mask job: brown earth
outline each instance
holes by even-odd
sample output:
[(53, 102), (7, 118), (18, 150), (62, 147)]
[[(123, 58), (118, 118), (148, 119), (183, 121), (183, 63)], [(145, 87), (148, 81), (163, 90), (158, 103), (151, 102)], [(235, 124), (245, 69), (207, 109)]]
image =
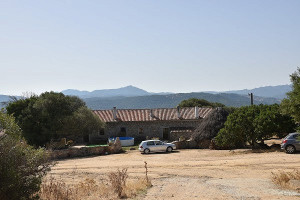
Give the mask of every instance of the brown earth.
[(149, 175), (152, 181), (153, 187), (148, 190), (146, 194), (139, 195), (136, 199), (239, 199), (243, 200), (276, 199), (300, 199), (300, 194), (295, 191), (285, 190), (281, 189), (272, 183), (271, 178), (271, 172), (277, 172), (278, 170), (291, 171), (295, 169), (300, 169), (300, 154), (286, 154), (282, 152), (254, 153), (249, 150), (237, 150), (233, 151), (223, 150), (182, 150), (171, 153), (160, 153), (145, 155), (141, 154), (136, 150), (120, 154), (63, 160), (58, 162), (52, 169), (51, 173), (54, 178), (60, 179), (69, 184), (80, 181), (86, 178), (91, 178), (100, 182), (105, 179), (107, 173), (119, 169), (128, 168), (130, 178), (141, 177), (145, 176), (144, 161), (147, 161), (149, 169)]

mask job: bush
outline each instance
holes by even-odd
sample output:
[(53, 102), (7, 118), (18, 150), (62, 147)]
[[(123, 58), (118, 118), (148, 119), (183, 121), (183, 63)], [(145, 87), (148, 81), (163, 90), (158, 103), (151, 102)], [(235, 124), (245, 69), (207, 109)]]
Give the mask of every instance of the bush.
[(35, 194), (39, 191), (42, 178), (50, 168), (50, 164), (48, 161), (48, 157), (44, 149), (35, 149), (22, 140), (19, 127), (15, 124), (12, 116), (0, 112), (0, 130), (3, 129), (5, 134), (0, 138), (0, 197), (1, 200), (11, 200), (34, 199), (39, 198)]
[(239, 108), (229, 115), (225, 123), (225, 127), (220, 130), (216, 138), (216, 144), (221, 147), (227, 147), (231, 148), (244, 146), (246, 144), (250, 144), (254, 148), (259, 143), (264, 144), (264, 140), (268, 139), (274, 136), (282, 138), (289, 133), (295, 131), (296, 125), (290, 116), (281, 114), (280, 112), (279, 105), (275, 104), (273, 105), (261, 105), (245, 106)]

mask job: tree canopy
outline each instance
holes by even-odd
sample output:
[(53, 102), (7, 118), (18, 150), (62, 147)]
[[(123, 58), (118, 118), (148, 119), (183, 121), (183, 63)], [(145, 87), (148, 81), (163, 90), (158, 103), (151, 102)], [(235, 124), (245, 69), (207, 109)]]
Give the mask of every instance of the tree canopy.
[(299, 124), (300, 122), (300, 68), (297, 68), (297, 71), (290, 75), (290, 79), (292, 83), (292, 91), (288, 92), (287, 94), (287, 98), (283, 99), (281, 105), (281, 110), (284, 114), (288, 114), (292, 116), (297, 124)]
[(225, 107), (225, 105), (221, 103), (215, 102), (210, 102), (204, 99), (190, 98), (191, 99), (184, 100), (177, 106), (182, 107), (196, 107), (194, 106), (203, 107)]
[(262, 143), (266, 140), (274, 136), (282, 137), (295, 130), (296, 126), (293, 120), (290, 116), (281, 114), (278, 103), (271, 105), (259, 105), (247, 106), (239, 108), (229, 115), (225, 123), (225, 127), (221, 129), (216, 138), (217, 145), (221, 146), (230, 147), (239, 147), (244, 145), (247, 143), (253, 146), (257, 143)]
[(9, 103), (6, 108), (8, 114), (12, 114), (23, 131), (23, 135), (30, 145), (43, 146), (52, 139), (58, 139), (64, 137), (75, 140), (95, 131), (97, 131), (103, 127), (103, 123), (87, 108), (82, 100), (74, 96), (66, 96), (62, 93), (46, 92), (38, 96), (32, 96), (28, 98), (14, 101)]
[(222, 107), (226, 112), (231, 113), (237, 108), (233, 107), (228, 107), (221, 103), (215, 102), (210, 102), (204, 99), (190, 98), (191, 99), (184, 100), (180, 102), (178, 106), (181, 107), (197, 107), (195, 106), (202, 107), (211, 107), (213, 108)]

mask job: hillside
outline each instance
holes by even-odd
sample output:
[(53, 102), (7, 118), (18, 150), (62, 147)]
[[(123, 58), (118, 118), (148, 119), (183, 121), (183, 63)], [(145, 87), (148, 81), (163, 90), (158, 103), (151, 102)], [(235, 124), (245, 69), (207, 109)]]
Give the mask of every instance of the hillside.
[(3, 108), (4, 107), (4, 103), (10, 100), (10, 97), (6, 95), (0, 95), (0, 108)]
[(249, 93), (253, 93), (255, 96), (268, 97), (276, 98), (281, 99), (285, 98), (287, 92), (291, 91), (291, 85), (280, 85), (276, 86), (268, 86), (251, 89), (237, 90), (227, 91), (223, 93), (233, 93), (237, 94), (246, 95)]
[(139, 88), (132, 86), (128, 86), (124, 87), (115, 89), (111, 89), (95, 90), (91, 92), (87, 91), (81, 91), (73, 89), (63, 90), (62, 93), (66, 95), (72, 95), (77, 96), (81, 98), (86, 98), (99, 97), (103, 98), (108, 97), (115, 97), (122, 96), (126, 97), (137, 96), (141, 96), (150, 95), (152, 94), (148, 92)]
[[(82, 91), (74, 89), (63, 90), (62, 92), (66, 95), (70, 95), (77, 96), (81, 98), (88, 98), (99, 97), (103, 98), (116, 97), (124, 96), (123, 97), (145, 96), (154, 95), (164, 95), (173, 94), (168, 92), (156, 93), (152, 93), (147, 91), (130, 85), (130, 86), (123, 87), (115, 89), (111, 89), (95, 90), (90, 92), (88, 91)], [(252, 93), (255, 95), (253, 96), (269, 97), (281, 99), (285, 98), (287, 92), (291, 91), (291, 85), (280, 85), (276, 86), (268, 86), (251, 89), (235, 90), (226, 91), (222, 92), (212, 91), (202, 92), (205, 93), (216, 94), (227, 93), (231, 93), (243, 95), (248, 95), (248, 93)]]
[[(175, 107), (183, 100), (191, 98), (199, 98), (207, 100), (213, 102), (217, 102), (225, 104), (227, 106), (232, 106), (237, 107), (242, 106), (249, 105), (250, 101), (248, 95), (229, 94), (225, 93), (218, 94), (202, 93), (178, 93), (180, 94), (157, 95), (142, 96), (132, 97), (125, 97), (103, 98), (91, 98), (83, 99), (86, 103), (89, 108), (94, 109), (111, 109), (115, 106), (118, 108), (123, 109), (128, 108), (126, 109), (134, 108), (136, 109), (141, 108), (170, 108)], [(274, 98), (270, 98), (260, 97), (254, 96), (254, 104), (267, 104), (280, 103), (280, 100)]]

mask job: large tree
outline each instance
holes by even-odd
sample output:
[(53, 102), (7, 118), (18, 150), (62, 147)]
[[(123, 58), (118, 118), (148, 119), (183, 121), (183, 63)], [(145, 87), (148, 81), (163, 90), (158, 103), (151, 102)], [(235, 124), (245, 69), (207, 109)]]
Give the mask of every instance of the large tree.
[(290, 116), (281, 114), (280, 112), (279, 105), (259, 105), (247, 106), (239, 108), (229, 115), (225, 123), (225, 127), (221, 129), (216, 138), (216, 141), (219, 146), (230, 147), (237, 147), (245, 145), (247, 143), (253, 146), (258, 143), (264, 143), (264, 140), (268, 139), (274, 136), (282, 137), (290, 132), (294, 131), (296, 126), (294, 122)]
[(296, 70), (291, 76), (290, 74), (290, 79), (292, 83), (292, 91), (288, 92), (287, 94), (287, 98), (283, 99), (282, 103), (281, 104), (281, 110), (284, 114), (288, 114), (292, 116), (298, 125), (300, 122), (300, 68), (297, 68), (297, 72)]
[(52, 139), (58, 139), (64, 137), (75, 140), (98, 130), (103, 127), (103, 123), (88, 109), (83, 101), (77, 97), (71, 96), (66, 96), (62, 93), (46, 92), (38, 96), (33, 96), (28, 98), (10, 102), (6, 108), (8, 114), (12, 114), (22, 129), (24, 138), (28, 141), (29, 144), (40, 146), (44, 145)]

